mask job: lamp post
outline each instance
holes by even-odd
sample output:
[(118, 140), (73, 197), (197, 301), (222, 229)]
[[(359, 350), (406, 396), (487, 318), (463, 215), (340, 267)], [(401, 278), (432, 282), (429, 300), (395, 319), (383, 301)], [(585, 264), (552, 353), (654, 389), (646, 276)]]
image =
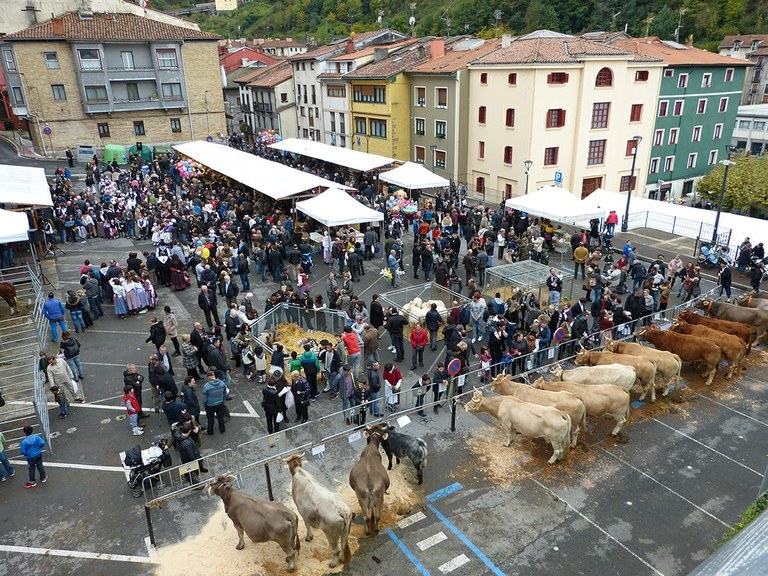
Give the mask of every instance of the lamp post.
[(431, 157), (431, 161), (432, 171), (434, 172), (436, 164), (435, 156), (435, 152), (437, 148), (437, 145), (433, 144), (431, 146), (430, 144)]
[(627, 194), (627, 200), (624, 218), (622, 219), (621, 232), (628, 232), (628, 224), (630, 203), (633, 187), (633, 181), (639, 143), (642, 141), (642, 137), (638, 135), (633, 137), (634, 144), (633, 157), (631, 168), (629, 184)]
[(720, 218), (726, 187), (729, 169), (733, 164), (736, 164), (729, 159), (719, 162), (725, 166), (725, 170), (719, 198), (711, 245), (713, 249), (717, 244), (719, 220)]
[(534, 162), (530, 160), (526, 160), (525, 162), (524, 160), (525, 172), (525, 194), (526, 196), (528, 192), (529, 180), (529, 175), (530, 169), (533, 163)]

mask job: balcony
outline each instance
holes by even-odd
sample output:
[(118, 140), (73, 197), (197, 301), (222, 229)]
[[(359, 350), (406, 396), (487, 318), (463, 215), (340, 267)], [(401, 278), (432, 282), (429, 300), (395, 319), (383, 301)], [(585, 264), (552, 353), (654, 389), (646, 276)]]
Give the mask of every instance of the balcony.
[(437, 133), (436, 136), (437, 139), (444, 139), (446, 138), (446, 134), (444, 133)]
[(416, 130), (415, 133), (416, 135), (423, 136), (425, 135), (425, 131), (423, 130)]
[(759, 83), (761, 79), (761, 75), (759, 71), (756, 71), (754, 74), (752, 81), (754, 83)]
[(147, 80), (151, 81), (155, 80), (157, 76), (153, 67), (109, 67), (107, 70), (107, 74), (110, 81), (126, 81)]
[(92, 114), (97, 113), (127, 112), (145, 110), (168, 109), (182, 109), (187, 107), (186, 101), (182, 98), (170, 98), (146, 97), (135, 99), (118, 99), (86, 102), (84, 106), (86, 113)]

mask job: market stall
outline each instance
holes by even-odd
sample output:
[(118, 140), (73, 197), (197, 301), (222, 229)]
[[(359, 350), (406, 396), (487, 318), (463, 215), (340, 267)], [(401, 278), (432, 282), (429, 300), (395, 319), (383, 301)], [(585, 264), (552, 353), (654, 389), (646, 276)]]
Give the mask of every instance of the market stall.
[(420, 164), (410, 162), (406, 162), (398, 167), (388, 171), (380, 173), (380, 180), (408, 190), (418, 189), (441, 188), (447, 187), (451, 184), (449, 180), (433, 173)]
[(391, 164), (395, 160), (382, 156), (363, 152), (339, 146), (333, 146), (319, 142), (296, 138), (291, 138), (269, 145), (272, 149), (284, 151), (320, 160), (361, 172), (370, 172)]
[(4, 244), (14, 242), (25, 242), (29, 240), (28, 232), (30, 227), (27, 214), (23, 212), (14, 212), (0, 209), (0, 244)]
[(588, 226), (590, 219), (603, 217), (602, 210), (593, 207), (586, 204), (567, 190), (558, 186), (547, 185), (527, 195), (510, 198), (505, 201), (505, 207), (560, 223), (581, 226)]
[(343, 190), (336, 188), (329, 189), (310, 199), (300, 201), (296, 203), (296, 208), (308, 216), (328, 227), (333, 227), (368, 222), (374, 222), (383, 221), (384, 215), (380, 212), (367, 207)]
[(10, 165), (0, 165), (0, 203), (26, 207), (36, 207), (53, 206), (50, 190), (43, 168), (38, 168)]

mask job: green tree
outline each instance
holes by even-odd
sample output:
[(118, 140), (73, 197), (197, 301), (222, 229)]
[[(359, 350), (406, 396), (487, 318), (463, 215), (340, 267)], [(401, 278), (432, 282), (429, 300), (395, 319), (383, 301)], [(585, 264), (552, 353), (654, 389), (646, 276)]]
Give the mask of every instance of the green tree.
[(559, 30), (557, 14), (554, 7), (550, 4), (545, 4), (540, 0), (531, 0), (526, 11), (525, 19), (526, 23), (524, 31), (526, 33), (542, 29), (547, 29), (555, 31)]
[(663, 40), (669, 40), (674, 38), (674, 33), (677, 26), (678, 16), (665, 4), (654, 18), (650, 26), (650, 35), (655, 36)]
[[(735, 163), (729, 169), (722, 209), (729, 211), (735, 209), (744, 213), (768, 212), (768, 163), (762, 157), (750, 156), (732, 158)], [(721, 163), (697, 183), (697, 191), (701, 197), (717, 204), (723, 181), (725, 168)]]

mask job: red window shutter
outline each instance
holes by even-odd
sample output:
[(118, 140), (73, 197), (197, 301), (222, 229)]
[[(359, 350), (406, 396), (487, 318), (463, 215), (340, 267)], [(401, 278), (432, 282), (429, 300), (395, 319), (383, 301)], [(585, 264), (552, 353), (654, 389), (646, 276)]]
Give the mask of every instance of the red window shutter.
[(559, 126), (563, 126), (565, 125), (566, 111), (563, 109), (561, 109), (559, 115)]
[(514, 109), (510, 108), (506, 110), (506, 126), (509, 127), (514, 127)]
[(549, 84), (553, 83), (553, 74), (551, 73), (547, 75), (547, 83)]
[(562, 79), (563, 77), (563, 83), (567, 83), (569, 78), (569, 77), (568, 73), (563, 73)]

